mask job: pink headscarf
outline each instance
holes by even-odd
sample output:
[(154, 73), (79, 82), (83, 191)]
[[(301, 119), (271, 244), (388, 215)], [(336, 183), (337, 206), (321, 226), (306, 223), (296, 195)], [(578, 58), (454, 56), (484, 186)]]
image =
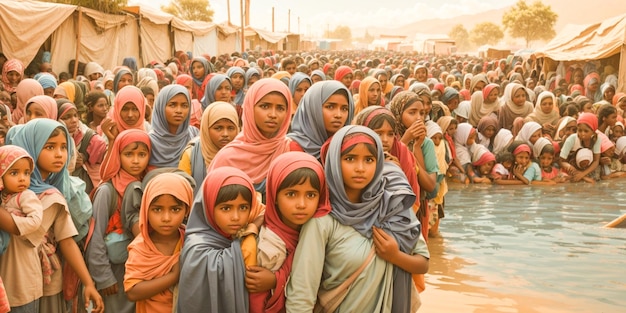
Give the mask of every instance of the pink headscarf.
[[(135, 129), (144, 130), (145, 102), (145, 98), (140, 89), (134, 86), (130, 85), (119, 90), (114, 99), (114, 110), (110, 110), (108, 114), (116, 123), (119, 132), (129, 129)], [(135, 125), (129, 125), (124, 122), (121, 116), (121, 112), (124, 105), (129, 102), (135, 104), (139, 111), (139, 118)]]
[(578, 124), (586, 124), (595, 132), (598, 128), (598, 120), (596, 115), (592, 113), (584, 112), (586, 113), (581, 113), (578, 118), (577, 121)]
[(34, 161), (27, 151), (21, 147), (13, 145), (6, 145), (1, 147), (0, 148), (0, 190), (4, 190), (3, 180), (1, 179), (8, 170), (19, 160), (23, 158), (29, 159), (31, 170), (32, 170), (34, 165)]
[(39, 95), (31, 98), (27, 102), (25, 109), (28, 110), (28, 107), (33, 103), (41, 105), (46, 114), (46, 117), (53, 120), (58, 120), (58, 109), (56, 101), (52, 98), (48, 96), (43, 95)]
[[(242, 120), (243, 124), (242, 131), (235, 139), (220, 150), (213, 160), (210, 166), (209, 171), (216, 168), (226, 166), (230, 166), (238, 168), (245, 172), (252, 180), (256, 184), (261, 183), (266, 177), (270, 165), (273, 160), (280, 155), (290, 150), (289, 146), (290, 141), (286, 136), (289, 127), (290, 121), (292, 102), (292, 96), (287, 86), (278, 79), (262, 79), (253, 84), (247, 92), (243, 105), (243, 111)], [(285, 118), (277, 133), (274, 137), (270, 138), (265, 137), (258, 128), (254, 119), (254, 108), (258, 101), (271, 92), (279, 92), (286, 100), (287, 105)]]
[(345, 75), (354, 73), (350, 67), (343, 65), (345, 66), (341, 66), (335, 71), (334, 80), (341, 81)]
[(9, 81), (7, 76), (8, 72), (12, 71), (16, 71), (20, 76), (20, 80), (22, 80), (24, 76), (24, 66), (20, 60), (16, 59), (10, 59), (4, 63), (2, 70), (2, 83), (5, 90), (10, 93), (14, 92), (16, 88), (11, 85)]
[(18, 124), (23, 117), (25, 112), (26, 105), (30, 99), (36, 96), (44, 95), (44, 91), (42, 86), (36, 80), (32, 79), (23, 79), (18, 85), (15, 89), (17, 101), (17, 105), (12, 114), (13, 123)]

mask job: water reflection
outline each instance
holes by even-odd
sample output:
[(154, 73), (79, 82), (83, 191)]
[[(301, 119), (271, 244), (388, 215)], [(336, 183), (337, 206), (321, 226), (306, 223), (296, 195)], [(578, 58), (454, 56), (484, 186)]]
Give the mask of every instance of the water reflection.
[(623, 312), (626, 304), (626, 229), (609, 229), (601, 227), (626, 212), (626, 179), (595, 184), (566, 184), (542, 187), (512, 186), (468, 186), (454, 185), (446, 198), (446, 218), (442, 221), (440, 229), (442, 237), (429, 240), (431, 259), (427, 290), (422, 295), (423, 306), (421, 312)]

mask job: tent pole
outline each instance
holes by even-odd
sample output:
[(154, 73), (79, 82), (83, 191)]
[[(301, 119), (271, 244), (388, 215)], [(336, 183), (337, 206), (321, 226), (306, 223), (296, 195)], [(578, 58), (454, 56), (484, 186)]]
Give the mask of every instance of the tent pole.
[(76, 78), (78, 74), (79, 56), (81, 42), (81, 38), (82, 16), (82, 8), (80, 5), (78, 8), (78, 14), (77, 30), (76, 34), (77, 34), (76, 46), (75, 61), (73, 72), (73, 78)]
[(245, 33), (244, 8), (244, 4), (243, 0), (240, 0), (241, 16), (241, 52), (243, 53), (245, 50)]

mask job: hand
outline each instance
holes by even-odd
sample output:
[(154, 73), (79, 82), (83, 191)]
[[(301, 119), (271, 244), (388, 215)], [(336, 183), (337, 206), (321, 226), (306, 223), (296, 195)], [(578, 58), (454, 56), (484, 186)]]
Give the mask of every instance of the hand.
[(111, 295), (117, 294), (118, 292), (118, 287), (117, 283), (114, 284), (108, 287), (101, 290), (102, 294), (106, 296)]
[[(84, 293), (85, 303), (85, 307), (86, 309), (89, 305), (90, 301), (93, 301), (94, 306), (92, 312), (95, 313), (103, 313), (104, 311), (104, 304), (101, 296), (98, 292), (93, 284), (92, 285), (86, 286), (85, 285)], [(117, 289), (117, 284), (114, 284), (115, 288)]]
[(400, 167), (401, 166), (398, 158), (394, 156), (389, 153), (386, 152), (384, 153), (385, 161), (396, 163), (395, 164)]
[(601, 157), (600, 160), (600, 164), (603, 165), (610, 165), (611, 163), (611, 158), (607, 157)]
[(264, 292), (272, 289), (276, 287), (276, 277), (274, 273), (267, 269), (262, 267), (256, 266), (247, 267), (246, 274), (245, 282), (247, 290), (252, 293)]
[(583, 179), (586, 175), (583, 174), (583, 172), (576, 172), (574, 176), (573, 177), (573, 181), (576, 182), (577, 182)]
[(107, 138), (109, 142), (109, 144), (112, 144), (119, 133), (119, 131), (116, 124), (111, 118), (107, 117), (102, 121), (101, 125), (101, 129), (103, 133)]
[(84, 157), (82, 153), (78, 152), (76, 155), (76, 159), (75, 168), (77, 169), (82, 167), (83, 163), (84, 163), (83, 158)]
[(426, 137), (427, 133), (427, 131), (423, 120), (419, 119), (413, 123), (409, 129), (412, 129), (415, 141), (414, 146), (416, 145), (421, 147), (422, 144)]
[(388, 262), (392, 263), (398, 253), (400, 252), (398, 244), (393, 236), (389, 235), (383, 230), (377, 227), (373, 227), (373, 238), (375, 250), (376, 254), (383, 259)]

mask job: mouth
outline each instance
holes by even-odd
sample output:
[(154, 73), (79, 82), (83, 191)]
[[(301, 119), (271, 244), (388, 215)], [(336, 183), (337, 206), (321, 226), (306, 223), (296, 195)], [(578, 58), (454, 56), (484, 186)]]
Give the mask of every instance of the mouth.
[(366, 181), (365, 177), (357, 176), (358, 177), (354, 177), (352, 178), (354, 182), (359, 183), (364, 183)]
[(276, 128), (278, 124), (275, 122), (265, 122), (265, 124), (269, 127)]
[(292, 215), (294, 216), (292, 217), (295, 217), (297, 219), (306, 219), (308, 216), (308, 214), (304, 213), (296, 213)]
[(54, 162), (53, 165), (57, 167), (63, 167), (65, 163), (64, 162), (60, 162), (61, 161), (57, 162)]

